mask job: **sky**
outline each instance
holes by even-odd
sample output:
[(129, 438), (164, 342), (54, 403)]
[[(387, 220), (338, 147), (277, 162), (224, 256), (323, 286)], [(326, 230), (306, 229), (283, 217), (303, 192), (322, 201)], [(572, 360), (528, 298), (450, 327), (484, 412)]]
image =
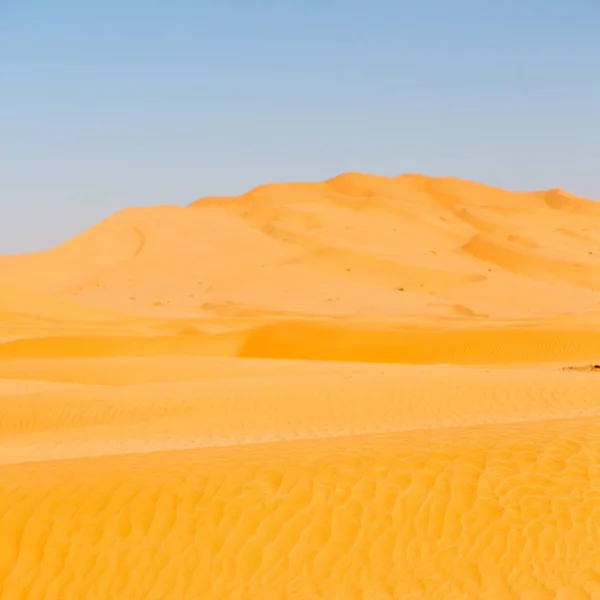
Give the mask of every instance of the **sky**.
[(0, 0), (0, 254), (34, 251), (54, 246), (127, 205), (186, 204), (204, 195), (240, 194), (256, 185), (274, 181), (318, 181), (349, 170), (394, 176), (407, 172), (461, 177), (519, 191), (559, 187), (600, 201), (600, 3), (596, 0), (411, 0), (105, 0), (96, 3), (73, 0)]

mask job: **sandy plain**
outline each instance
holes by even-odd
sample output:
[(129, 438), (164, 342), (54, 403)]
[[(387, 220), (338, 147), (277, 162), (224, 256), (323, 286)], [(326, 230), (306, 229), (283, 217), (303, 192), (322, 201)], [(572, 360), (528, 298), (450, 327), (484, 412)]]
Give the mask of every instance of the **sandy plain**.
[(600, 360), (600, 205), (559, 190), (517, 194), (462, 180), (409, 175), (391, 178), (349, 172), (321, 183), (267, 184), (238, 197), (203, 198), (189, 206), (128, 207), (58, 247), (39, 253), (0, 257), (0, 598), (253, 599), (600, 599), (600, 374), (589, 366)]

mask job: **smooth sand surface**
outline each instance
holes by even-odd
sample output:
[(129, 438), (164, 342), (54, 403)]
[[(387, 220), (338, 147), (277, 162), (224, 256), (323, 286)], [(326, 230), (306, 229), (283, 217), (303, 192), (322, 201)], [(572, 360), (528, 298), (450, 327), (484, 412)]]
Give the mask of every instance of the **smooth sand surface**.
[(186, 207), (128, 208), (48, 252), (0, 257), (0, 598), (46, 598), (391, 600), (396, 599), (600, 599), (600, 374), (589, 366), (600, 362), (600, 205), (559, 190), (517, 194), (458, 179), (405, 175), (394, 179), (349, 172), (324, 182), (265, 185), (238, 197), (203, 198)]

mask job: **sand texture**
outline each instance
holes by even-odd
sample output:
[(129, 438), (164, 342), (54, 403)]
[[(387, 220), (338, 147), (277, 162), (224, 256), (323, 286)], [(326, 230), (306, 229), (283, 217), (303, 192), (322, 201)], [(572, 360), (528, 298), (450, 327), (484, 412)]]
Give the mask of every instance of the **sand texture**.
[(16, 599), (390, 600), (395, 599), (600, 599), (600, 221), (600, 205), (559, 189), (519, 194), (457, 179), (407, 175), (391, 178), (349, 172), (320, 183), (266, 184), (238, 197), (205, 197), (187, 206), (128, 207), (63, 244), (43, 252), (0, 257), (0, 599)]

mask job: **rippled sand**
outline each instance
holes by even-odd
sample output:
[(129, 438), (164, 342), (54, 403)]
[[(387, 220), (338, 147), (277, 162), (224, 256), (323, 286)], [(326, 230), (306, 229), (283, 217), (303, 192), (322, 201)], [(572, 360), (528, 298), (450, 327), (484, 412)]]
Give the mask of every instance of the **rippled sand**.
[(600, 376), (591, 365), (600, 360), (600, 208), (560, 190), (519, 195), (459, 180), (347, 174), (322, 183), (264, 186), (237, 198), (202, 199), (189, 208), (165, 207), (127, 209), (59, 247), (42, 253), (0, 258), (0, 598), (378, 599), (575, 599), (600, 598)]

